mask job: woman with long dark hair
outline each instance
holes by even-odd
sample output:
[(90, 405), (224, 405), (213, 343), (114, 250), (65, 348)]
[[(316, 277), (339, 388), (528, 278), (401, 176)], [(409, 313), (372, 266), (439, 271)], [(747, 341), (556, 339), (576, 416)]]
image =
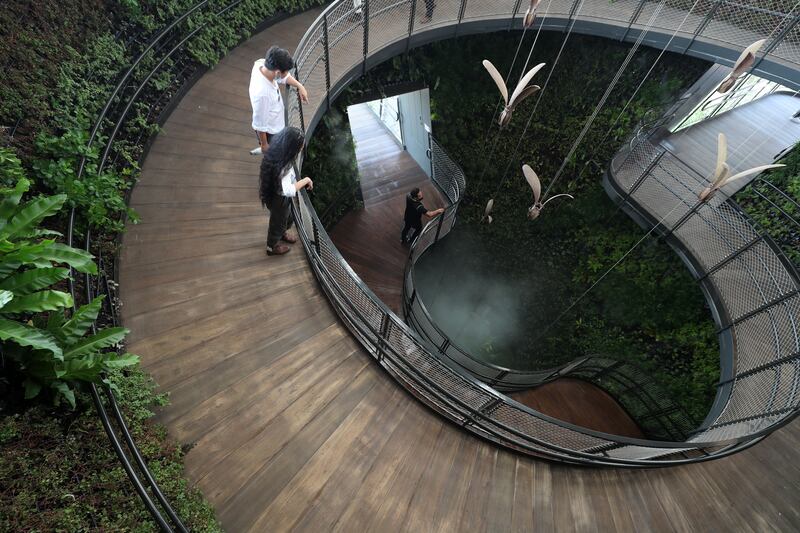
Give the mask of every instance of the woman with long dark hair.
[(313, 181), (307, 177), (297, 182), (293, 164), (303, 147), (304, 137), (300, 130), (290, 126), (274, 136), (262, 161), (260, 171), (260, 198), (262, 203), (270, 212), (266, 251), (268, 255), (283, 255), (291, 249), (283, 242), (291, 244), (296, 242), (296, 238), (287, 232), (291, 202), (290, 198), (295, 196), (302, 188), (313, 189)]

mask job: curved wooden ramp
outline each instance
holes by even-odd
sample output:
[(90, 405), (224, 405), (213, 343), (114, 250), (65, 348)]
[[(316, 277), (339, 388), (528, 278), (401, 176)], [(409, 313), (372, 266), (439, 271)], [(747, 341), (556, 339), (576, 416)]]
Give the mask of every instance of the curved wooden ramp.
[(282, 22), (242, 45), (197, 83), (170, 118), (144, 164), (142, 177), (131, 202), (143, 223), (128, 228), (120, 263), (124, 323), (132, 330), (130, 347), (173, 400), (158, 417), (181, 443), (192, 447), (186, 457), (188, 477), (207, 494), (227, 531), (453, 531), (646, 530), (791, 531), (800, 528), (799, 424), (792, 424), (749, 451), (713, 463), (663, 470), (640, 471), (573, 468), (518, 456), (481, 441), (446, 422), (411, 397), (375, 365), (336, 318), (315, 281), (299, 245), (288, 256), (267, 259), (264, 254), (265, 217), (257, 202), (257, 160), (246, 154), (253, 144), (246, 87), (251, 63), (272, 42), (292, 48), (318, 12), (312, 11)]

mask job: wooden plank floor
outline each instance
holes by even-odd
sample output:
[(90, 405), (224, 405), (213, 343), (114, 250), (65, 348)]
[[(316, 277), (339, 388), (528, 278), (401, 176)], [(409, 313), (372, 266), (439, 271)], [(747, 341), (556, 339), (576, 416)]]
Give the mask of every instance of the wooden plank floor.
[[(758, 166), (772, 163), (778, 153), (800, 141), (800, 120), (791, 118), (800, 108), (800, 98), (784, 93), (774, 93), (743, 105), (735, 109), (689, 127), (665, 138), (662, 143), (687, 164), (709, 179), (713, 173), (716, 163), (718, 139), (718, 133), (724, 133), (728, 141), (728, 163), (731, 168), (731, 174)], [(751, 178), (739, 182), (738, 188), (744, 187)]]
[(572, 531), (797, 531), (800, 525), (800, 424), (794, 423), (747, 452), (711, 463), (663, 470), (637, 471), (564, 467), (523, 457), (494, 447), (443, 421), (396, 385), (353, 340), (327, 304), (299, 247), (284, 257), (267, 258), (263, 252), (266, 219), (257, 199), (257, 160), (246, 153), (253, 145), (246, 88), (250, 64), (271, 42), (293, 48), (318, 11), (310, 11), (269, 28), (232, 53), (192, 89), (168, 121), (143, 166), (142, 179), (133, 193), (132, 205), (142, 216), (142, 224), (129, 227), (120, 261), (124, 324), (132, 329), (129, 346), (173, 400), (159, 416), (174, 437), (191, 448), (186, 457), (187, 476), (209, 497), (227, 531)]

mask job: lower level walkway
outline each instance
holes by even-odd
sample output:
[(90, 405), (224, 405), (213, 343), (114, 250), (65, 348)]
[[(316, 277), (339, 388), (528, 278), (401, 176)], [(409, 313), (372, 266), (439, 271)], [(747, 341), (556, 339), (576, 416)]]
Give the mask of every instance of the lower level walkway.
[(659, 470), (639, 471), (566, 467), (517, 455), (481, 441), (433, 413), (395, 383), (351, 337), (327, 303), (298, 245), (284, 257), (264, 256), (266, 218), (257, 198), (257, 160), (246, 153), (253, 146), (247, 86), (251, 64), (272, 43), (293, 48), (319, 11), (311, 11), (276, 24), (233, 51), (186, 95), (155, 141), (131, 200), (143, 222), (128, 227), (119, 264), (124, 324), (132, 330), (129, 347), (172, 400), (157, 418), (186, 449), (187, 476), (208, 497), (226, 531), (551, 531), (796, 531), (800, 526), (800, 423), (791, 424), (754, 448), (733, 457), (706, 464)]
[[(350, 107), (348, 114), (355, 143), (364, 209), (350, 211), (330, 232), (331, 239), (357, 274), (384, 303), (397, 314), (401, 314), (403, 274), (409, 249), (400, 244), (400, 234), (404, 226), (403, 217), (406, 196), (411, 189), (418, 187), (423, 191), (426, 208), (433, 210), (444, 205), (434, 185), (408, 152), (403, 149), (386, 129), (368, 106), (364, 104)], [(427, 220), (423, 216), (423, 225)]]

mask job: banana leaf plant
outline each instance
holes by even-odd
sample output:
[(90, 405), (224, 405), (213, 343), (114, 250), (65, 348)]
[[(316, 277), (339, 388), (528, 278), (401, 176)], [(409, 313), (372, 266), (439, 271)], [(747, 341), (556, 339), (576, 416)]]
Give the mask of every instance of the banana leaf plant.
[(24, 377), (25, 398), (34, 398), (44, 389), (50, 390), (56, 402), (63, 398), (75, 407), (74, 389), (83, 382), (102, 383), (106, 371), (136, 364), (139, 358), (128, 354), (120, 356), (110, 348), (119, 345), (129, 331), (119, 327), (107, 328), (88, 334), (101, 310), (103, 296), (99, 297), (67, 316), (74, 303), (70, 294), (52, 287), (70, 277), (70, 267), (78, 272), (96, 274), (97, 268), (90, 253), (55, 242), (60, 233), (38, 227), (42, 220), (59, 212), (66, 199), (66, 195), (44, 196), (20, 203), (30, 186), (28, 179), (20, 179), (14, 188), (0, 189), (0, 346), (3, 356), (15, 362)]

